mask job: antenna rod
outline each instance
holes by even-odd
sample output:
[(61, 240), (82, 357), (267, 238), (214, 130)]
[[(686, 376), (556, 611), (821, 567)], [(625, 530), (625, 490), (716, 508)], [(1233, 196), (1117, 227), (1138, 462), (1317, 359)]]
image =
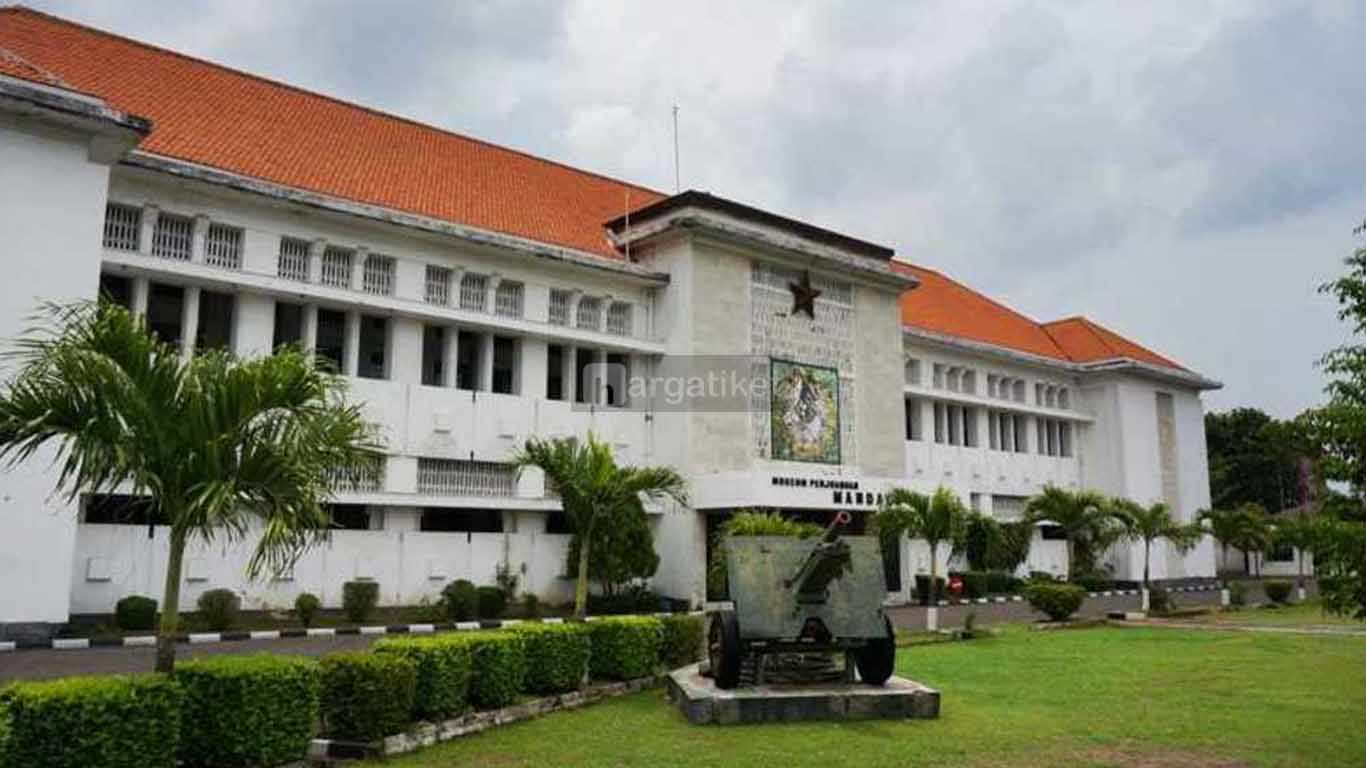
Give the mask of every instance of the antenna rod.
[(678, 122), (679, 106), (675, 103), (672, 108), (674, 137), (675, 191), (676, 194), (681, 191), (679, 164), (679, 143)]

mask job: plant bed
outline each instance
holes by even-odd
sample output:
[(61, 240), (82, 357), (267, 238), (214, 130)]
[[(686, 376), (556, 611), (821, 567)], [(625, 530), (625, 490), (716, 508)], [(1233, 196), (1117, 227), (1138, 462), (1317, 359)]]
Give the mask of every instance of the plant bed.
[(649, 676), (628, 681), (592, 684), (573, 692), (527, 699), (499, 709), (475, 712), (438, 722), (421, 722), (411, 725), (405, 732), (391, 735), (375, 742), (360, 742), (324, 739), (314, 739), (309, 750), (309, 760), (317, 762), (391, 757), (500, 726), (530, 719), (553, 712), (577, 708), (603, 700), (638, 692), (658, 685), (661, 677)]

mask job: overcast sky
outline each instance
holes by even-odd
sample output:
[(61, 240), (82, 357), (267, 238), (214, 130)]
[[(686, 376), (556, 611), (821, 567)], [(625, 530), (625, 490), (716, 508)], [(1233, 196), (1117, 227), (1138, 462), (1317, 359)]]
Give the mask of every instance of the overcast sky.
[(702, 189), (893, 246), (904, 259), (937, 268), (1039, 320), (1082, 313), (1226, 384), (1206, 400), (1212, 410), (1250, 404), (1287, 417), (1319, 401), (1323, 381), (1312, 362), (1344, 337), (1331, 304), (1314, 290), (1360, 242), (1351, 231), (1366, 215), (1366, 86), (1360, 42), (1366, 38), (1366, 4), (1350, 2), (1174, 2), (1170, 3), (928, 2), (917, 3), (745, 2), (420, 3), (262, 2), (27, 2), (52, 12), (246, 70), (670, 192), (674, 184), (671, 106), (679, 104), (682, 187)]

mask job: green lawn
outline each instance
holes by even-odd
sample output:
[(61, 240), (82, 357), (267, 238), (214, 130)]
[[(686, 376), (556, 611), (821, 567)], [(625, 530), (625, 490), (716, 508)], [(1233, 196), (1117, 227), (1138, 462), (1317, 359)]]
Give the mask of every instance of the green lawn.
[(900, 651), (898, 672), (942, 689), (942, 715), (937, 721), (792, 724), (728, 727), (689, 726), (666, 702), (662, 691), (652, 691), (458, 740), (386, 763), (395, 766), (703, 766), (736, 765), (791, 766), (1124, 766), (1128, 768), (1233, 768), (1237, 766), (1366, 766), (1366, 640), (1355, 638), (1271, 635), (1151, 629), (1098, 629), (1040, 632), (1011, 627), (1001, 638), (921, 646)]
[(1305, 602), (1278, 608), (1246, 608), (1236, 611), (1215, 612), (1196, 617), (1197, 621), (1251, 626), (1302, 627), (1321, 627), (1337, 629), (1351, 629), (1366, 632), (1366, 622), (1323, 612), (1321, 605), (1317, 600), (1312, 599)]

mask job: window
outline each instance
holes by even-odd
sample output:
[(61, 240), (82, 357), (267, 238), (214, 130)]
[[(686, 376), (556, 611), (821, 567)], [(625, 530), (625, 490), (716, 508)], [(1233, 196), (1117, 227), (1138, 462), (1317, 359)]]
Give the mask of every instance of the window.
[(935, 363), (932, 369), (932, 386), (937, 389), (942, 389), (945, 385), (945, 367), (941, 364)]
[(368, 461), (363, 462), (353, 470), (347, 471), (332, 469), (327, 474), (328, 482), (333, 489), (339, 492), (362, 493), (373, 493), (383, 490), (386, 466), (386, 460), (382, 457), (376, 457)]
[(362, 378), (377, 379), (388, 378), (387, 365), (388, 323), (386, 318), (364, 315), (359, 318), (360, 322), (357, 375)]
[(394, 294), (396, 261), (393, 257), (377, 254), (367, 254), (364, 264), (362, 276), (362, 288), (365, 292), (377, 295), (389, 296)]
[(976, 409), (959, 405), (936, 402), (934, 406), (934, 439), (936, 443), (968, 447), (978, 447), (978, 439), (976, 425)]
[(277, 349), (286, 345), (297, 345), (303, 343), (303, 306), (286, 302), (276, 301), (274, 311), (274, 324), (272, 349)]
[(450, 288), (452, 273), (450, 269), (427, 264), (425, 276), (425, 293), (424, 298), (427, 303), (444, 306), (450, 303)]
[(349, 504), (327, 504), (332, 528), (342, 530), (370, 530), (370, 513), (367, 505)]
[(210, 223), (207, 231), (205, 245), (205, 263), (211, 266), (234, 270), (240, 270), (242, 260), (243, 230), (218, 223)]
[(612, 302), (609, 307), (607, 318), (607, 332), (622, 336), (631, 336), (633, 331), (632, 305), (626, 302)]
[(920, 386), (922, 382), (921, 375), (921, 361), (914, 358), (909, 358), (905, 361), (904, 368), (904, 383), (913, 386)]
[(132, 281), (127, 277), (105, 273), (101, 273), (100, 277), (99, 298), (113, 303), (128, 309), (132, 310)]
[(147, 312), (147, 327), (163, 342), (174, 345), (179, 345), (181, 340), (182, 321), (184, 309), (184, 288), (177, 286), (153, 283), (150, 287)]
[(586, 370), (596, 361), (596, 351), (591, 349), (579, 348), (576, 351), (574, 370), (575, 382), (575, 401), (581, 403), (596, 402), (589, 397), (590, 384), (587, 380)]
[(103, 246), (110, 249), (137, 252), (140, 247), (142, 218), (142, 208), (116, 203), (108, 203), (106, 207), (106, 216), (104, 224)]
[(976, 385), (976, 372), (972, 370), (966, 370), (961, 372), (960, 384), (959, 391), (971, 395), (976, 395), (977, 390)]
[(480, 388), (479, 376), (482, 342), (482, 338), (479, 334), (467, 331), (459, 331), (457, 338), (457, 377), (456, 386), (461, 389), (476, 390)]
[(1072, 422), (1062, 421), (1059, 426), (1059, 455), (1063, 457), (1069, 457), (1073, 456), (1072, 436)]
[(493, 509), (446, 508), (424, 508), (421, 515), (419, 530), (425, 532), (503, 533), (504, 528), (502, 511)]
[(84, 514), (83, 519), (86, 524), (123, 525), (164, 525), (168, 522), (154, 507), (151, 498), (117, 494), (92, 494), (84, 497)]
[(601, 302), (600, 298), (584, 296), (580, 299), (577, 310), (576, 327), (583, 329), (598, 330), (601, 324)]
[(975, 408), (957, 406), (962, 413), (963, 437), (962, 444), (967, 447), (975, 448), (979, 446), (976, 421), (977, 412)]
[(547, 380), (546, 385), (547, 399), (554, 400), (565, 400), (564, 373), (564, 347), (552, 344), (547, 347)]
[(606, 397), (606, 404), (615, 407), (625, 407), (628, 403), (629, 369), (629, 358), (626, 354), (610, 353), (606, 357), (607, 368)]
[(1012, 400), (1023, 403), (1025, 400), (1025, 383), (1023, 380), (1015, 379), (1012, 386)]
[(523, 306), (524, 288), (523, 283), (503, 280), (499, 282), (495, 292), (495, 314), (508, 317), (521, 317), (523, 313)]
[(282, 278), (302, 282), (309, 282), (310, 242), (301, 239), (286, 237), (282, 237), (280, 241), (278, 260), (278, 276)]
[(553, 535), (572, 535), (574, 531), (568, 520), (568, 516), (561, 510), (553, 510), (547, 514), (546, 518), (545, 533)]
[(422, 366), (422, 385), (439, 387), (445, 385), (444, 374), (446, 353), (446, 328), (439, 326), (425, 325), (423, 329)]
[(921, 420), (921, 402), (914, 398), (905, 398), (904, 404), (905, 439), (909, 441), (918, 441), (923, 440)]
[(315, 343), (315, 352), (317, 357), (330, 362), (334, 372), (342, 372), (346, 370), (344, 357), (346, 326), (346, 316), (342, 312), (319, 308), (317, 312), (317, 325)]
[(348, 289), (351, 285), (354, 251), (336, 246), (327, 246), (322, 253), (320, 275), (320, 284), (328, 286)]
[(226, 350), (231, 346), (235, 303), (234, 295), (202, 290), (200, 296), (198, 322), (195, 344), (196, 349), (207, 350), (211, 349)]
[(165, 213), (160, 213), (157, 218), (153, 234), (151, 252), (153, 256), (188, 262), (191, 256), (194, 223), (192, 218)]
[(552, 324), (569, 326), (569, 319), (572, 292), (568, 290), (556, 289), (551, 289), (549, 295), (548, 320)]
[(1070, 394), (1068, 388), (1062, 387), (1064, 388), (1059, 388), (1057, 398), (1057, 407), (1065, 410), (1070, 408)]
[(515, 394), (517, 389), (517, 361), (518, 351), (516, 339), (496, 335), (493, 339), (492, 383), (490, 388), (494, 393), (507, 394)]
[(487, 279), (485, 275), (467, 272), (462, 276), (460, 284), (460, 307), (467, 310), (484, 311), (486, 306), (487, 296)]
[(1070, 457), (1072, 453), (1072, 423), (1060, 419), (1044, 418), (1036, 418), (1037, 448), (1037, 453), (1044, 455), (1059, 457)]
[(1014, 446), (1014, 452), (1019, 453), (1024, 453), (1028, 451), (1027, 440), (1028, 435), (1027, 428), (1027, 421), (1025, 416), (1020, 414), (1013, 414), (1012, 419), (1012, 434)]
[(516, 470), (512, 465), (501, 463), (450, 459), (418, 458), (418, 493), (427, 495), (511, 497), (515, 494)]

